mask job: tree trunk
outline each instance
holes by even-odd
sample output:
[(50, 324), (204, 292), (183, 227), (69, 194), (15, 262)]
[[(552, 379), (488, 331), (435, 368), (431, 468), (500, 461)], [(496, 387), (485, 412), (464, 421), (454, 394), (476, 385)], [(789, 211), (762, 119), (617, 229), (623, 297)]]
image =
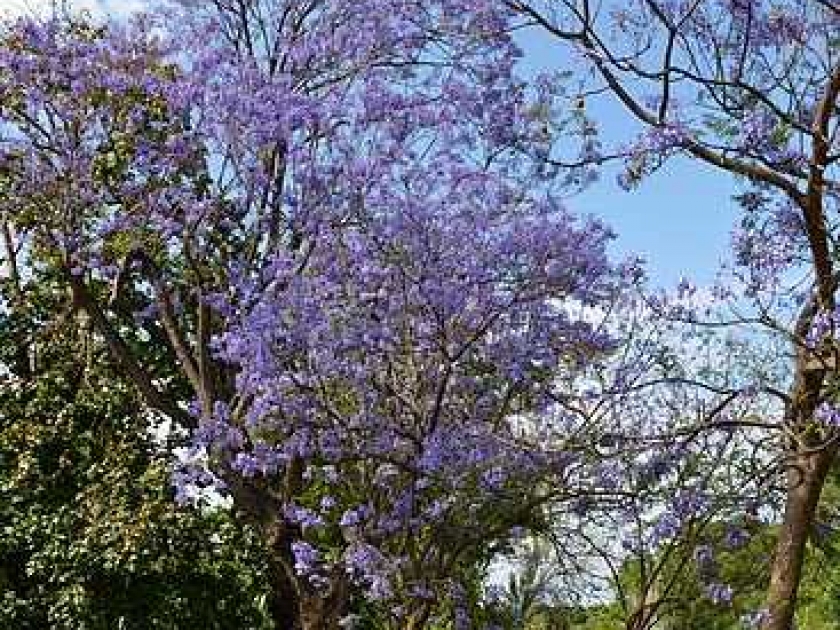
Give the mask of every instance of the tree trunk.
[(342, 630), (341, 621), (347, 613), (347, 606), (349, 599), (349, 586), (345, 577), (341, 573), (337, 572), (332, 575), (332, 583), (327, 593), (309, 593), (301, 596), (299, 606), (300, 610), (301, 630)]
[(821, 492), (829, 469), (837, 453), (836, 445), (826, 445), (822, 450), (797, 456), (787, 475), (787, 495), (783, 521), (778, 536), (775, 555), (771, 570), (767, 603), (768, 616), (763, 627), (767, 630), (791, 630), (795, 614), (797, 593), (801, 578), (808, 537), (813, 524)]
[(268, 608), (275, 630), (302, 630), (299, 621), (299, 612), (297, 592), (294, 585), (289, 578), (281, 561), (272, 557), (269, 561), (269, 580), (271, 592), (268, 604)]
[(646, 608), (648, 607), (642, 607), (631, 615), (626, 621), (625, 626), (626, 630), (649, 630), (652, 626), (652, 618), (651, 611)]
[(228, 467), (223, 467), (219, 474), (226, 483), (237, 510), (237, 517), (252, 526), (262, 539), (267, 554), (269, 595), (268, 610), (276, 630), (301, 630), (299, 588), (294, 570), (294, 557), (291, 544), (295, 534), (281, 516), (282, 506), (273, 494), (253, 480), (241, 476)]
[(345, 576), (339, 570), (331, 576), (331, 586), (327, 592), (309, 587), (306, 578), (300, 578), (294, 574), (293, 565), (294, 561), (289, 539), (281, 534), (275, 534), (271, 550), (271, 556), (269, 562), (269, 571), (271, 594), (269, 609), (276, 630), (342, 630), (340, 622), (347, 613), (349, 598), (349, 585)]

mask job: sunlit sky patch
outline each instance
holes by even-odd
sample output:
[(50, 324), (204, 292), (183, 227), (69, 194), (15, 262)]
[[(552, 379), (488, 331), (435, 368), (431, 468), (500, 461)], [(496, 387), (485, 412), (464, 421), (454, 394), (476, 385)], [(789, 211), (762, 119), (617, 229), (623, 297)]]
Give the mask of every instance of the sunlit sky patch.
[[(65, 4), (78, 11), (87, 11), (95, 15), (116, 14), (126, 14), (140, 10), (145, 4), (144, 0), (73, 0)], [(48, 11), (56, 4), (61, 5), (62, 1), (50, 0), (0, 0), (0, 15), (9, 16), (31, 14), (41, 14)]]

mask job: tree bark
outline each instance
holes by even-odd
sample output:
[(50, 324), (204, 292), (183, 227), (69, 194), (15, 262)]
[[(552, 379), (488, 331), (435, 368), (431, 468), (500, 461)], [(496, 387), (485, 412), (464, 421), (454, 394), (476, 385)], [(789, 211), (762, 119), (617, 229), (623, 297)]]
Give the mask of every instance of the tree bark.
[(271, 590), (268, 605), (270, 616), (274, 623), (275, 630), (302, 630), (302, 625), (300, 619), (300, 605), (298, 593), (294, 583), (288, 574), (287, 565), (287, 559), (282, 556), (284, 552), (278, 545), (271, 549), (269, 561), (269, 585)]
[(808, 537), (813, 524), (822, 489), (829, 469), (837, 453), (837, 447), (832, 445), (811, 453), (802, 454), (797, 457), (787, 475), (787, 495), (783, 521), (778, 536), (776, 550), (771, 570), (767, 602), (768, 616), (764, 625), (764, 630), (791, 630), (794, 620), (798, 590), (801, 578)]
[[(836, 371), (837, 365), (817, 365), (817, 370), (809, 371), (809, 361), (814, 358), (800, 347), (796, 363), (797, 371), (788, 417), (801, 440), (802, 446), (797, 447), (787, 478), (787, 494), (784, 517), (778, 537), (776, 551), (771, 571), (767, 602), (768, 616), (763, 626), (764, 630), (791, 630), (794, 621), (796, 602), (808, 537), (812, 527), (826, 475), (838, 453), (837, 436), (833, 431), (816, 443), (808, 434), (814, 422), (814, 411), (821, 400), (821, 393), (828, 369)], [(816, 279), (816, 299), (804, 308), (796, 327), (796, 337), (804, 341), (818, 311), (829, 313), (835, 310), (837, 285), (831, 252), (825, 213), (825, 170), (830, 164), (830, 126), (840, 94), (840, 65), (833, 69), (822, 98), (817, 104), (811, 130), (812, 142), (807, 190), (804, 196), (794, 197), (802, 212)]]
[(331, 577), (332, 583), (327, 593), (317, 592), (303, 594), (300, 599), (300, 608), (301, 630), (342, 630), (341, 621), (347, 613), (347, 605), (349, 601), (349, 585), (344, 575), (336, 571)]
[(626, 630), (650, 630), (653, 626), (656, 620), (655, 610), (646, 604), (642, 604), (635, 612), (628, 617), (625, 623)]

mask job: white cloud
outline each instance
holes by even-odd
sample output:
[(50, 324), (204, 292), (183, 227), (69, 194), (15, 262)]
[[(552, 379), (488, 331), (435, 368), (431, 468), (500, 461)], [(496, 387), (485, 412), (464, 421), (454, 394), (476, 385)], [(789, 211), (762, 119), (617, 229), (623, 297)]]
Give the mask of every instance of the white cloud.
[[(5, 16), (30, 15), (40, 15), (48, 12), (56, 3), (51, 0), (0, 0), (0, 12)], [(87, 10), (97, 14), (101, 10), (100, 3), (96, 0), (74, 0), (70, 4), (75, 10)]]
[[(126, 15), (143, 9), (146, 4), (146, 0), (69, 0), (68, 6), (76, 11), (87, 11), (97, 16), (110, 15)], [(0, 16), (4, 17), (31, 14), (43, 14), (47, 12), (56, 4), (61, 4), (61, 0), (12, 0), (0, 0)]]
[(126, 15), (143, 10), (148, 4), (146, 0), (101, 0), (100, 4), (102, 5), (104, 12), (114, 15)]

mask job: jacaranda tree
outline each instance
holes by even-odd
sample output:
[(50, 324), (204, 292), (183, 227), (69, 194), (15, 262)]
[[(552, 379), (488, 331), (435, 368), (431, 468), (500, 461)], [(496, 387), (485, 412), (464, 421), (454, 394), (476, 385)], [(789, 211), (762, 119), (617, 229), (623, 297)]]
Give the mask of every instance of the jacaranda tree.
[(805, 549), (827, 473), (838, 457), (836, 357), (837, 257), (835, 224), (840, 183), (837, 178), (840, 78), (838, 47), (839, 5), (832, 0), (717, 0), (594, 2), (589, 0), (513, 1), (506, 3), (534, 28), (577, 51), (595, 84), (587, 85), (588, 94), (610, 94), (644, 130), (638, 139), (620, 152), (628, 156), (623, 182), (628, 188), (678, 154), (737, 177), (744, 187), (739, 199), (744, 211), (733, 250), (741, 290), (736, 297), (741, 312), (751, 311), (738, 319), (787, 336), (792, 350), (790, 377), (780, 384), (788, 390), (779, 397), (785, 408), (778, 443), (786, 474), (786, 497), (762, 626), (771, 630), (787, 630), (792, 626)]
[[(596, 221), (575, 219), (555, 201), (550, 169), (529, 157), (547, 152), (545, 127), (571, 130), (584, 123), (576, 112), (558, 119), (554, 92), (545, 83), (529, 88), (513, 72), (518, 52), (509, 32), (515, 13), (497, 1), (397, 0), (355, 1), (250, 0), (162, 6), (164, 19), (140, 18), (127, 25), (96, 26), (79, 19), (20, 20), (5, 25), (0, 53), (0, 182), (8, 274), (24, 278), (51, 269), (107, 349), (119, 373), (151, 409), (193, 432), (177, 481), (181, 499), (200, 499), (207, 488), (228, 493), (271, 548), (272, 613), (277, 628), (335, 629), (363, 596), (393, 628), (423, 628), (447, 599), (458, 609), (459, 569), (509, 537), (512, 528), (533, 526), (543, 503), (567, 496), (566, 476), (585, 478), (585, 460), (571, 450), (534, 448), (522, 435), (554, 441), (573, 425), (557, 405), (558, 387), (613, 350), (614, 340), (578, 315), (587, 307), (613, 304), (635, 269), (610, 265), (604, 250), (611, 233)], [(133, 339), (160, 339), (169, 365), (146, 361)]]

